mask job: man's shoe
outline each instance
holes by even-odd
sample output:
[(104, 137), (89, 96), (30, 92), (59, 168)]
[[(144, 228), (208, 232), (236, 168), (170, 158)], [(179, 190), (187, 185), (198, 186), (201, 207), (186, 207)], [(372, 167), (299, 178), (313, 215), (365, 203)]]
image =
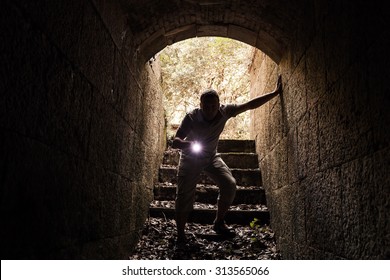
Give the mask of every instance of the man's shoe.
[(213, 229), (216, 233), (224, 236), (230, 238), (232, 238), (236, 236), (234, 229), (228, 228), (224, 222), (218, 222), (220, 223), (215, 223), (214, 222)]

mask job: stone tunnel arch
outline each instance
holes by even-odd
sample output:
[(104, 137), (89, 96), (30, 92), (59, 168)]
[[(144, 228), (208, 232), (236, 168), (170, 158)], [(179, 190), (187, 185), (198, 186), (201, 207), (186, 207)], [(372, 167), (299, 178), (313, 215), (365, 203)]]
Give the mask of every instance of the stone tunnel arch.
[(375, 1), (335, 1), (317, 0), (287, 1), (149, 0), (15, 1), (2, 2), (1, 16), (2, 64), (0, 107), (0, 151), (1, 221), (1, 253), (3, 259), (34, 258), (124, 258), (137, 239), (137, 233), (142, 225), (161, 153), (163, 125), (161, 115), (158, 83), (146, 61), (166, 45), (195, 36), (216, 35), (236, 39), (257, 47), (271, 58), (258, 56), (252, 79), (258, 82), (257, 94), (268, 90), (274, 83), (278, 72), (283, 75), (285, 90), (281, 97), (255, 113), (255, 118), (265, 120), (252, 127), (258, 141), (258, 150), (262, 151), (261, 162), (278, 243), (284, 258), (371, 259), (389, 258), (389, 153), (389, 55), (389, 30), (385, 28), (388, 17), (387, 10)]
[(163, 30), (158, 31), (149, 37), (139, 45), (140, 52), (146, 59), (151, 57), (167, 46), (180, 41), (196, 37), (204, 37), (208, 36), (225, 37), (237, 40), (257, 48), (261, 50), (277, 63), (279, 63), (285, 47), (282, 43), (278, 42), (271, 36), (263, 31), (256, 33), (253, 31), (244, 27), (233, 25), (200, 25), (193, 24), (189, 25), (178, 27), (165, 33)]
[[(301, 22), (303, 9), (299, 9), (301, 3), (295, 3), (295, 7), (289, 7), (277, 1), (219, 1), (185, 0), (183, 1), (166, 1), (162, 4), (158, 1), (147, 1), (142, 5), (136, 5), (131, 1), (122, 1), (123, 8), (128, 11), (127, 18), (134, 40), (134, 48), (142, 54), (147, 59), (160, 51), (166, 46), (182, 40), (195, 37), (212, 36), (226, 37), (244, 42), (259, 49), (270, 57), (277, 63), (279, 63), (290, 40), (294, 37), (294, 33)], [(283, 22), (279, 21), (283, 17)]]

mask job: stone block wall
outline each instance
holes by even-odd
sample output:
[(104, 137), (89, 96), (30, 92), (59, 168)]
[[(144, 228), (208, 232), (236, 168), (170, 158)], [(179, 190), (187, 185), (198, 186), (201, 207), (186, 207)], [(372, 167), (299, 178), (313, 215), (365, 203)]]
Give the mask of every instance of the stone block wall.
[(296, 33), (295, 38), (278, 66), (261, 52), (256, 54), (252, 68), (252, 97), (273, 90), (278, 74), (283, 74), (284, 93), (252, 113), (252, 136), (256, 139), (264, 185), (271, 214), (271, 221), (283, 258), (290, 259), (388, 259), (390, 255), (390, 190), (389, 161), (390, 157), (389, 138), (390, 104), (388, 79), (389, 73), (388, 69), (389, 61), (386, 49), (389, 45), (389, 32), (382, 27), (385, 17), (384, 12), (374, 4), (363, 5), (358, 3), (331, 3), (324, 1), (313, 1), (312, 6), (308, 6), (304, 25)]
[(133, 247), (147, 215), (148, 204), (152, 197), (152, 188), (157, 176), (158, 167), (165, 145), (163, 107), (157, 64), (144, 64), (131, 47), (132, 34), (123, 27), (126, 21), (114, 1), (7, 1), (2, 2), (0, 12), (1, 30), (0, 126), (1, 246), (1, 259), (101, 259), (125, 259)]

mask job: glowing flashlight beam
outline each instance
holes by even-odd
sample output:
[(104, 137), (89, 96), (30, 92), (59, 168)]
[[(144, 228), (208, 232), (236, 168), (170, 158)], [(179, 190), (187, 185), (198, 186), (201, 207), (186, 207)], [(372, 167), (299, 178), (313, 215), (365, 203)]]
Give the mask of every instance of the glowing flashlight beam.
[(192, 144), (192, 151), (196, 153), (198, 153), (202, 150), (202, 146), (198, 143), (196, 142)]

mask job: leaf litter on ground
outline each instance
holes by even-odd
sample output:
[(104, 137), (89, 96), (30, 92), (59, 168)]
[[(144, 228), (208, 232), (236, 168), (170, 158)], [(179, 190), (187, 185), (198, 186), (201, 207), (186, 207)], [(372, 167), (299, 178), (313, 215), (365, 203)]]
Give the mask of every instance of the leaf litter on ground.
[(251, 225), (244, 226), (233, 224), (229, 226), (235, 230), (236, 236), (231, 239), (225, 239), (220, 236), (216, 235), (212, 229), (212, 225), (208, 225), (193, 223), (188, 223), (186, 229), (186, 233), (190, 243), (197, 243), (197, 248), (186, 250), (179, 250), (175, 249), (176, 231), (175, 221), (170, 219), (158, 218), (154, 218), (150, 217), (146, 222), (141, 236), (139, 241), (129, 258), (133, 260), (168, 260), (172, 259), (215, 260), (280, 260), (281, 256), (277, 249), (273, 232), (269, 226)]

